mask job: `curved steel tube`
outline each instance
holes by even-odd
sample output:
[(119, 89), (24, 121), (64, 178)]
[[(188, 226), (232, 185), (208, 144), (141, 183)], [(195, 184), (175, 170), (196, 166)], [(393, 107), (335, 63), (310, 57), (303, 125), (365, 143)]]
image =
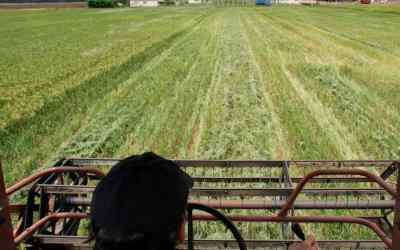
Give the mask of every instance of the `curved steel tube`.
[(55, 173), (73, 172), (86, 173), (90, 173), (94, 174), (98, 177), (104, 177), (105, 175), (102, 171), (96, 168), (90, 167), (52, 167), (27, 177), (18, 182), (10, 187), (6, 189), (6, 193), (8, 196), (12, 194), (16, 191), (30, 184), (36, 180), (48, 174)]
[[(274, 216), (257, 216), (235, 215), (230, 215), (226, 217), (233, 221), (266, 222), (301, 222), (308, 223), (306, 222), (323, 223), (335, 222), (338, 223), (347, 223), (358, 224), (366, 226), (373, 230), (380, 238), (385, 244), (388, 248), (392, 248), (392, 240), (386, 236), (386, 234), (374, 223), (365, 219), (348, 216), (288, 216), (284, 217)], [(35, 223), (24, 231), (13, 240), (17, 244), (24, 240), (27, 237), (31, 236), (33, 233), (47, 222), (54, 219), (72, 218), (81, 219), (85, 218), (89, 215), (85, 213), (64, 212), (66, 213), (55, 213), (42, 218)], [(215, 216), (201, 214), (199, 215), (197, 214), (192, 216), (194, 220), (215, 220)]]
[[(316, 223), (349, 223), (363, 225), (368, 227), (376, 233), (385, 244), (388, 248), (392, 249), (392, 240), (381, 230), (377, 224), (370, 221), (366, 219), (348, 216), (287, 216), (283, 217), (275, 216), (257, 216), (235, 215), (225, 216), (233, 221), (259, 222), (301, 222), (305, 223), (309, 222)], [(211, 215), (197, 214), (192, 216), (194, 220), (216, 220)]]
[(14, 238), (14, 242), (17, 244), (24, 240), (26, 238), (32, 235), (33, 233), (47, 222), (54, 219), (73, 218), (78, 219), (82, 219), (87, 217), (86, 213), (66, 212), (64, 213), (54, 213), (50, 215), (44, 217), (39, 220), (25, 230), (20, 234)]
[(280, 217), (286, 216), (288, 212), (292, 207), (298, 195), (304, 187), (307, 182), (311, 179), (316, 176), (323, 175), (357, 175), (364, 176), (372, 180), (373, 180), (394, 197), (397, 197), (398, 195), (395, 189), (388, 184), (380, 177), (367, 171), (358, 169), (345, 170), (339, 169), (333, 169), (331, 170), (317, 170), (310, 173), (305, 176), (297, 185), (289, 197), (287, 201), (282, 207), (280, 211), (278, 212), (277, 216)]

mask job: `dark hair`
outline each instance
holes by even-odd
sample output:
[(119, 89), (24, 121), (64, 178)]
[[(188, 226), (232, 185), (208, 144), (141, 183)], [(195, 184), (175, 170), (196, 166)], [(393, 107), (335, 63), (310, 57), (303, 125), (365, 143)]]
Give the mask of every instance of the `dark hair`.
[(90, 216), (91, 222), (91, 238), (95, 240), (94, 250), (175, 250), (178, 228), (184, 217), (189, 191), (193, 184), (192, 179), (173, 162), (162, 158), (150, 152), (142, 155), (128, 157), (113, 166), (109, 173), (98, 183), (92, 197)]

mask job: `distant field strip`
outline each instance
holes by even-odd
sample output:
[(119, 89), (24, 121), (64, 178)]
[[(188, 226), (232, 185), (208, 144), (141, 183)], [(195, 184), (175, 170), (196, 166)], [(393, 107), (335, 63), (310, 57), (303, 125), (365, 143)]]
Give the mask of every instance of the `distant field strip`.
[(36, 169), (50, 165), (58, 158), (66, 156), (101, 157), (120, 157), (150, 149), (171, 158), (243, 159), (398, 159), (400, 155), (400, 32), (400, 8), (396, 6), (361, 6), (333, 7), (276, 6), (269, 8), (215, 8), (207, 7), (189, 8), (119, 9), (108, 11), (87, 9), (23, 11), (0, 11), (0, 44), (0, 151), (8, 184)]

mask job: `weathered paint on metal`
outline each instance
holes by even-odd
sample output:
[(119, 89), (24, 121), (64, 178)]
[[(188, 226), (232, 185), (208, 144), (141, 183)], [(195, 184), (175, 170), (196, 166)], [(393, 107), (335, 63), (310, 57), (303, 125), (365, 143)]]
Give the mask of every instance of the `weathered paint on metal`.
[(309, 180), (316, 176), (323, 175), (357, 175), (364, 176), (373, 180), (394, 197), (397, 197), (397, 191), (383, 180), (381, 177), (364, 170), (358, 169), (332, 169), (328, 170), (318, 170), (311, 172), (305, 176), (301, 182), (297, 185), (295, 189), (290, 196), (287, 202), (282, 208), (277, 215), (280, 216), (286, 216), (288, 211), (292, 208), (294, 202), (301, 191)]
[(72, 218), (79, 219), (83, 219), (89, 216), (85, 213), (65, 212), (63, 213), (54, 213), (44, 217), (34, 223), (15, 238), (14, 241), (16, 244), (20, 243), (25, 239), (35, 233), (36, 230), (40, 229), (43, 225), (49, 221), (57, 219)]
[[(346, 161), (324, 160), (301, 160), (285, 161), (263, 160), (173, 160), (174, 162), (183, 167), (282, 167), (286, 162), (293, 166), (317, 166), (342, 167), (346, 168), (349, 167), (360, 167), (373, 165), (377, 166), (386, 167), (396, 161), (394, 160), (350, 160)], [(109, 166), (114, 165), (120, 161), (120, 159), (104, 158), (71, 158), (67, 160), (68, 164), (72, 165), (81, 166)]]
[[(224, 197), (225, 196), (275, 196), (290, 195), (294, 190), (294, 188), (223, 188), (199, 188), (195, 187), (190, 192), (191, 195), (202, 196)], [(317, 196), (358, 195), (383, 195), (387, 193), (384, 188), (307, 188), (302, 190), (302, 194), (311, 196), (319, 195)], [(46, 193), (57, 194), (73, 194), (90, 193), (94, 191), (95, 187), (93, 186), (84, 186), (78, 185), (74, 186), (66, 185), (59, 185), (39, 184), (38, 187)]]
[(5, 188), (5, 184), (3, 176), (2, 167), (0, 161), (0, 245), (2, 250), (17, 250), (16, 246), (13, 241), (13, 234), (10, 215), (9, 211), (9, 207), (8, 196), (6, 195)]
[[(226, 217), (233, 221), (258, 222), (277, 222), (281, 223), (286, 222), (291, 222), (314, 223), (347, 223), (363, 225), (368, 227), (375, 232), (388, 248), (392, 248), (392, 241), (379, 227), (376, 223), (374, 223), (367, 219), (355, 217), (347, 216), (282, 216), (284, 217), (276, 216), (267, 216), (245, 215), (229, 215)], [(212, 215), (200, 214), (194, 214), (193, 217), (194, 220), (215, 220)]]
[[(379, 200), (371, 201), (367, 200), (341, 201), (342, 200), (334, 201), (321, 201), (295, 201), (293, 208), (300, 210), (307, 209), (355, 209), (359, 210), (366, 209), (393, 209), (395, 204), (394, 200)], [(287, 202), (284, 200), (266, 200), (262, 201), (246, 200), (224, 200), (190, 199), (191, 202), (208, 206), (217, 209), (252, 209), (250, 210), (280, 209)], [(60, 204), (71, 206), (86, 206), (90, 205), (92, 199), (80, 197), (66, 197), (59, 200)]]
[[(376, 249), (385, 248), (384, 242), (377, 240), (318, 240), (319, 247), (323, 249), (329, 248), (338, 249), (336, 248), (357, 249)], [(40, 245), (45, 245), (49, 244), (56, 245), (72, 245), (67, 248), (70, 250), (75, 250), (74, 246), (79, 246), (79, 249), (91, 250), (93, 248), (87, 243), (87, 236), (71, 236), (37, 235), (36, 238)], [(194, 245), (196, 245), (196, 250), (200, 247), (207, 249), (235, 249), (238, 243), (234, 240), (193, 240)], [(273, 247), (277, 248), (286, 247), (291, 244), (300, 241), (296, 240), (245, 240), (246, 244), (250, 248), (269, 248)], [(177, 249), (182, 250), (187, 248), (188, 241), (186, 240), (183, 244), (179, 245)]]
[[(374, 223), (366, 219), (354, 217), (346, 216), (288, 216), (284, 217), (274, 216), (260, 216), (238, 215), (230, 215), (226, 217), (233, 221), (246, 221), (250, 222), (254, 221), (258, 222), (262, 221), (263, 222), (299, 222), (308, 223), (306, 222), (315, 223), (330, 223), (334, 222), (339, 223), (349, 223), (363, 225), (368, 227), (376, 233), (385, 244), (388, 248), (392, 248), (392, 240)], [(38, 221), (15, 238), (15, 243), (19, 243), (27, 237), (32, 235), (35, 231), (42, 227), (46, 222), (56, 219), (71, 218), (80, 218), (82, 219), (88, 216), (86, 213), (75, 213), (69, 212), (67, 213), (54, 213), (43, 218)], [(216, 220), (212, 215), (198, 214), (193, 214), (193, 220)]]
[(397, 194), (395, 207), (394, 212), (394, 219), (392, 236), (393, 242), (393, 250), (400, 250), (400, 162), (396, 162), (397, 174)]
[[(288, 202), (282, 201), (278, 204), (267, 201), (212, 200), (190, 200), (194, 202), (198, 202), (216, 208), (268, 209), (268, 206), (277, 209), (281, 208), (280, 214), (285, 209), (290, 210), (293, 206), (297, 209), (320, 208), (340, 208), (349, 209), (354, 208), (361, 209), (369, 206), (376, 210), (384, 208), (391, 209), (395, 206), (399, 206), (398, 195), (400, 191), (396, 190), (386, 183), (384, 179), (392, 175), (393, 161), (196, 161), (176, 160), (175, 162), (184, 167), (257, 167), (278, 168), (290, 163), (294, 167), (326, 167), (331, 170), (320, 170), (312, 172), (313, 176), (306, 175), (304, 179), (298, 176), (290, 178), (294, 183), (298, 182), (297, 188), (266, 188), (262, 189), (226, 188), (222, 189), (208, 188), (194, 188), (191, 194), (196, 195), (238, 196), (245, 195), (251, 196), (282, 195), (291, 195)], [(374, 218), (339, 217), (331, 216), (322, 218), (317, 216), (305, 216), (301, 217), (289, 216), (239, 216), (231, 215), (227, 216), (236, 221), (271, 221), (285, 223), (289, 221), (306, 222), (341, 222), (361, 224), (369, 227), (377, 233), (387, 246), (391, 245), (391, 240), (375, 222)], [(7, 190), (7, 194), (11, 194), (17, 190), (33, 182), (42, 176), (52, 172), (80, 172), (101, 177), (105, 174), (91, 166), (114, 165), (119, 159), (70, 159), (66, 161), (70, 167), (62, 167), (52, 168), (26, 178)], [(355, 195), (362, 194), (382, 194), (386, 192), (393, 196), (393, 200), (357, 201), (321, 201), (317, 203), (313, 201), (295, 201), (299, 192), (310, 195), (316, 195), (320, 194), (329, 195), (351, 194)], [(382, 188), (355, 189), (333, 188), (319, 188), (303, 189), (306, 182), (328, 182), (334, 180), (340, 182), (377, 182)], [(15, 238), (16, 242), (20, 242), (25, 238), (32, 234), (49, 220), (71, 217), (76, 218), (85, 218), (86, 214), (68, 213), (58, 213), (45, 216)], [(280, 177), (209, 177), (199, 176), (194, 179), (199, 181), (222, 182), (265, 182), (272, 181), (281, 182)], [(95, 187), (81, 186), (74, 186), (38, 185), (45, 192), (59, 194), (90, 193)], [(384, 172), (381, 177), (362, 170), (351, 169), (352, 167), (372, 166), (390, 169)], [(72, 204), (82, 202), (89, 205), (90, 199), (74, 200), (74, 197), (67, 197)], [(209, 217), (196, 214), (192, 217), (196, 220), (213, 220)], [(332, 174), (359, 175), (364, 177), (331, 177)], [(330, 176), (313, 178), (313, 177), (321, 174), (325, 174)], [(400, 239), (400, 232), (398, 238), (393, 235), (393, 244), (396, 239)], [(15, 207), (15, 211), (20, 211), (21, 207)], [(290, 177), (289, 170), (285, 177)], [(397, 212), (396, 219), (400, 220)], [(336, 167), (341, 169), (330, 169)]]
[(93, 174), (98, 177), (102, 177), (105, 176), (103, 172), (96, 168), (90, 167), (84, 167), (80, 168), (74, 167), (52, 167), (54, 168), (49, 168), (32, 175), (27, 177), (8, 188), (6, 190), (6, 194), (9, 195), (13, 194), (13, 193), (22, 188), (32, 183), (38, 179), (46, 175), (53, 173), (58, 173), (75, 172), (88, 174), (89, 173)]

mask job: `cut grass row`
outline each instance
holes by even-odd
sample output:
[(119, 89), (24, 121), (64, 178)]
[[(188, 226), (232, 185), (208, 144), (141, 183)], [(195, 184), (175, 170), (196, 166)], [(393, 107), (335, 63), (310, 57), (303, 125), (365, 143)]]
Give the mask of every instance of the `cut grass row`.
[[(393, 65), (397, 58), (393, 58), (389, 61), (371, 57), (366, 58), (371, 66), (367, 67), (363, 65), (351, 64), (347, 57), (354, 59), (365, 56), (360, 50), (353, 52), (348, 50), (344, 57), (338, 48), (344, 47), (340, 41), (335, 41), (336, 50), (330, 48), (333, 44), (321, 43), (322, 35), (317, 32), (310, 32), (307, 28), (291, 23), (285, 26), (278, 21), (273, 20), (269, 24), (278, 24), (279, 31), (283, 31), (281, 39), (292, 43), (293, 51), (287, 51), (283, 58), (289, 58), (288, 72), (293, 80), (301, 83), (309, 93), (316, 93), (317, 102), (321, 102), (326, 108), (326, 113), (332, 113), (343, 125), (336, 123), (338, 128), (342, 133), (341, 137), (346, 137), (354, 142), (345, 142), (354, 149), (358, 149), (359, 153), (354, 155), (348, 155), (344, 158), (391, 158), (395, 159), (399, 157), (398, 144), (396, 137), (398, 127), (391, 126), (398, 123), (399, 115), (397, 104), (390, 103), (390, 99), (378, 95), (368, 88), (367, 81), (371, 86), (375, 78), (379, 78), (388, 71), (382, 71), (374, 77), (369, 75), (370, 79), (365, 78), (361, 80), (351, 75), (352, 70), (361, 70), (367, 72), (374, 67), (384, 67), (392, 73), (397, 71)], [(378, 112), (385, 119), (379, 119)]]
[(1, 42), (0, 72), (8, 72), (0, 75), (0, 84), (3, 93), (0, 100), (2, 104), (2, 111), (0, 115), (0, 128), (6, 128), (14, 121), (34, 116), (37, 110), (47, 103), (54, 97), (62, 95), (67, 89), (71, 89), (101, 72), (123, 63), (133, 55), (141, 52), (150, 45), (166, 38), (183, 27), (189, 25), (191, 20), (202, 14), (201, 10), (194, 13), (189, 11), (184, 12), (177, 9), (170, 12), (157, 10), (137, 11), (120, 11), (112, 14), (78, 10), (65, 10), (60, 13), (48, 10), (32, 14), (19, 14), (17, 20), (6, 17), (13, 15), (3, 11), (0, 19), (3, 23), (7, 23), (0, 32)]
[[(6, 160), (4, 165), (6, 169), (6, 179), (8, 183), (12, 182), (44, 164), (55, 151), (83, 127), (85, 123), (89, 121), (88, 113), (97, 103), (101, 102), (103, 97), (123, 83), (154, 58), (174, 44), (175, 40), (190, 31), (191, 26), (202, 21), (204, 12), (198, 10), (193, 16), (189, 11), (183, 21), (177, 17), (174, 21), (165, 21), (164, 25), (155, 26), (151, 25), (147, 28), (136, 32), (132, 35), (141, 42), (125, 43), (131, 51), (120, 53), (100, 54), (108, 60), (101, 60), (99, 64), (107, 66), (94, 69), (87, 69), (81, 65), (79, 73), (73, 75), (73, 77), (86, 76), (87, 78), (79, 79), (79, 84), (72, 86), (67, 83), (60, 85), (63, 90), (60, 94), (52, 95), (56, 88), (42, 88), (35, 92), (35, 84), (29, 85), (29, 90), (34, 95), (49, 95), (39, 102), (29, 96), (24, 97), (24, 90), (19, 90), (19, 85), (9, 86), (19, 94), (17, 95), (9, 93), (7, 87), (10, 83), (2, 80), (2, 89), (5, 98), (15, 99), (7, 101), (7, 105), (2, 105), (2, 114), (20, 111), (14, 104), (21, 102), (33, 108), (37, 105), (38, 109), (35, 112), (16, 120), (1, 120), (8, 123), (0, 132), (1, 137), (0, 148), (2, 157)], [(74, 38), (82, 40), (83, 36)], [(46, 59), (51, 59), (51, 54)], [(23, 94), (23, 98), (18, 96)]]

